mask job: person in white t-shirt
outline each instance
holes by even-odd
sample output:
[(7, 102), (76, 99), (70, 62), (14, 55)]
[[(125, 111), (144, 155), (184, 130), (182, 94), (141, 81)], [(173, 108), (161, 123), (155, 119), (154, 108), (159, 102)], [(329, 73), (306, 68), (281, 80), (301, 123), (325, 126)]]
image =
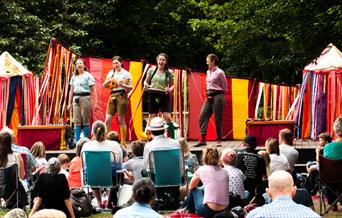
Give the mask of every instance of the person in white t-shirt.
[(113, 117), (117, 112), (118, 118), (120, 128), (121, 144), (125, 146), (126, 144), (126, 135), (127, 129), (125, 121), (125, 117), (128, 103), (128, 93), (132, 88), (132, 78), (131, 73), (123, 68), (122, 58), (119, 56), (115, 56), (112, 58), (112, 62), (114, 69), (108, 72), (105, 82), (103, 84), (104, 87), (110, 89), (110, 96), (108, 102), (106, 113), (106, 118), (105, 120), (107, 131), (110, 131), (110, 127)]
[(282, 170), (289, 171), (290, 169), (289, 163), (285, 155), (281, 153), (280, 152), (279, 147), (279, 143), (277, 139), (271, 137), (267, 139), (265, 143), (266, 150), (269, 154), (270, 160), (270, 174), (278, 170)]

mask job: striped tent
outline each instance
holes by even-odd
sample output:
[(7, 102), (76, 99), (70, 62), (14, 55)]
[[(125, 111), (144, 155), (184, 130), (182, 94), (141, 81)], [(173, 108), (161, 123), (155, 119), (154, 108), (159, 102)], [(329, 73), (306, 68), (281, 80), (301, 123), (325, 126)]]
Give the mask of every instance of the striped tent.
[(31, 72), (24, 67), (17, 61), (7, 52), (3, 52), (0, 57), (0, 129), (5, 126), (8, 126), (14, 130), (15, 136), (17, 133), (18, 125), (23, 125), (31, 123), (34, 112), (34, 105), (35, 97), (33, 81), (33, 76)]
[(290, 111), (291, 116), (295, 118), (296, 124), (298, 126), (297, 133), (297, 138), (306, 138), (317, 139), (318, 134), (325, 131), (333, 134), (332, 126), (335, 119), (341, 115), (342, 109), (342, 88), (341, 84), (342, 80), (342, 53), (333, 44), (329, 44), (322, 52), (320, 56), (304, 68), (302, 85), (296, 100)]

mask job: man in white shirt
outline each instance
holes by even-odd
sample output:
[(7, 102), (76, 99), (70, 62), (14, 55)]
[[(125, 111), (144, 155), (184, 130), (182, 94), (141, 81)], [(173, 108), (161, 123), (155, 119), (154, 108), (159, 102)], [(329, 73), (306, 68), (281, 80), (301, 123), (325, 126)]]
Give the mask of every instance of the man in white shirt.
[(294, 171), (294, 167), (297, 161), (299, 154), (297, 150), (292, 146), (293, 144), (293, 134), (291, 130), (286, 128), (279, 131), (279, 144), (280, 153), (284, 155), (287, 159), (289, 164), (290, 169), (289, 172), (292, 173), (294, 180), (295, 182), (296, 180), (296, 175)]

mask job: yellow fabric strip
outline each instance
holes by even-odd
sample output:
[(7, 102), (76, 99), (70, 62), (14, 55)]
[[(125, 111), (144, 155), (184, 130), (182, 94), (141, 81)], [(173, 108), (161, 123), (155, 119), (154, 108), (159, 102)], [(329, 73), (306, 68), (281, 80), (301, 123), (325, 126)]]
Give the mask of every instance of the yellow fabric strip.
[(243, 139), (245, 136), (245, 132), (246, 126), (245, 121), (247, 120), (248, 116), (248, 85), (249, 81), (248, 80), (238, 79), (232, 79), (232, 97), (233, 127), (233, 138), (236, 139)]
[[(139, 102), (142, 95), (142, 83), (139, 83), (135, 91), (130, 97), (131, 108), (132, 114), (132, 118), (134, 130), (136, 135), (139, 140), (147, 140), (147, 137), (143, 130), (143, 126), (142, 119), (143, 121), (142, 110), (142, 101), (138, 107)], [(132, 81), (133, 87), (135, 86), (139, 79), (143, 71), (143, 66), (141, 62), (137, 62), (131, 61), (130, 64), (130, 68), (129, 68), (132, 75)]]
[(61, 138), (60, 149), (62, 150), (67, 149), (67, 144), (66, 143), (65, 136), (66, 128), (62, 128), (61, 131)]

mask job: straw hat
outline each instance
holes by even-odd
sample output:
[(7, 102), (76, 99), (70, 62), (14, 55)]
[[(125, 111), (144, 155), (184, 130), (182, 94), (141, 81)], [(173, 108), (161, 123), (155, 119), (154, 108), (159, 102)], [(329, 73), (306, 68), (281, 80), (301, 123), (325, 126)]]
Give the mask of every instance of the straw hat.
[(165, 122), (163, 118), (159, 117), (154, 117), (151, 121), (149, 127), (148, 125), (146, 129), (149, 131), (155, 131), (164, 130), (168, 128), (168, 126)]

